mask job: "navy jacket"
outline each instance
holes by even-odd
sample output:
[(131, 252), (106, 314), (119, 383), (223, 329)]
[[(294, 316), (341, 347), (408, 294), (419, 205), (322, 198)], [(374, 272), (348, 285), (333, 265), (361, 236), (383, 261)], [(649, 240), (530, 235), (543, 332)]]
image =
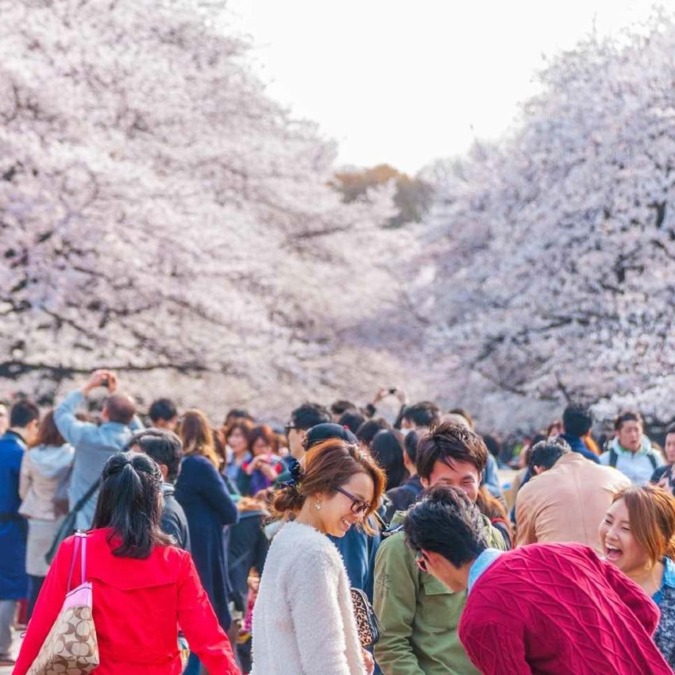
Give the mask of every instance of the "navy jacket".
[(600, 464), (599, 457), (588, 449), (580, 437), (569, 435), (565, 433), (560, 435), (560, 438), (566, 441), (572, 450), (580, 454), (591, 461), (598, 464)]
[(373, 536), (368, 535), (360, 529), (352, 526), (343, 537), (336, 537), (328, 535), (329, 539), (334, 543), (343, 558), (351, 586), (363, 590), (372, 602), (373, 592), (375, 554), (382, 538), (379, 533)]
[(27, 525), (26, 520), (17, 514), (21, 501), (19, 494), (19, 477), (21, 464), (26, 446), (20, 435), (8, 430), (0, 439), (0, 552), (0, 599), (10, 600), (26, 598), (28, 589), (28, 580), (25, 567), (26, 553)]
[(183, 508), (188, 522), (192, 555), (201, 581), (222, 626), (226, 631), (229, 627), (231, 619), (228, 606), (229, 596), (229, 589), (226, 554), (227, 550), (227, 526), (236, 523), (238, 519), (238, 512), (221, 476), (215, 467), (206, 457), (192, 455), (184, 458), (181, 464), (181, 469), (175, 487), (175, 497)]

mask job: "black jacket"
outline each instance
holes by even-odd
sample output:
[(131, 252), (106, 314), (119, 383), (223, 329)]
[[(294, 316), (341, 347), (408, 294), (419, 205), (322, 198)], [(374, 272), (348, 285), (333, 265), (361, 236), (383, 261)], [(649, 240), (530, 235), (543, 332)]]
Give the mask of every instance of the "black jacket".
[(190, 542), (188, 525), (186, 516), (184, 510), (175, 498), (174, 493), (174, 486), (170, 484), (164, 483), (162, 487), (164, 499), (164, 507), (161, 519), (161, 528), (163, 532), (172, 536), (179, 548), (190, 551)]

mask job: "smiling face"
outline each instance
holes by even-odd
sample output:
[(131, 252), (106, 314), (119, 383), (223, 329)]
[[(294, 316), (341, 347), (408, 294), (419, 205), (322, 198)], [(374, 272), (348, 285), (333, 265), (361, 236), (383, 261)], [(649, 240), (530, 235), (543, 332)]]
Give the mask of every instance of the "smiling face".
[[(322, 532), (339, 537), (344, 536), (350, 528), (364, 518), (364, 513), (355, 513), (352, 509), (354, 502), (346, 495), (338, 491), (331, 495), (317, 496), (315, 500), (321, 503), (315, 514), (317, 518), (319, 528)], [(360, 472), (352, 475), (346, 483), (340, 486), (343, 490), (349, 493), (362, 502), (372, 503), (374, 496), (374, 486), (372, 478), (366, 473)]]
[(613, 563), (622, 571), (628, 575), (633, 572), (641, 571), (651, 566), (648, 553), (635, 538), (631, 531), (628, 509), (623, 498), (619, 499), (611, 505), (602, 522), (599, 529), (601, 544), (607, 560)]
[(475, 466), (469, 462), (448, 460), (447, 464), (440, 460), (435, 462), (433, 469), (428, 479), (420, 479), (425, 488), (433, 486), (437, 484), (443, 484), (460, 489), (467, 494), (471, 501), (475, 502), (477, 498), (480, 485), (480, 474)]

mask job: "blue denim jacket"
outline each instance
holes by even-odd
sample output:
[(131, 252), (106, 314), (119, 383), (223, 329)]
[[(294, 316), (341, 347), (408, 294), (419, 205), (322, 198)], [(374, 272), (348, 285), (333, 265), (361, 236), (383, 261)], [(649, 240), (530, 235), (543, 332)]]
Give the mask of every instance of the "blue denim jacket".
[[(64, 439), (75, 447), (75, 456), (68, 496), (71, 510), (78, 500), (82, 498), (99, 477), (108, 458), (122, 450), (133, 434), (143, 427), (139, 419), (135, 417), (128, 426), (117, 422), (106, 422), (100, 425), (78, 420), (75, 416), (77, 409), (85, 403), (85, 396), (78, 390), (70, 393), (55, 409), (54, 417), (56, 425)], [(77, 515), (76, 525), (77, 529), (90, 529), (92, 525), (98, 493), (96, 492)]]

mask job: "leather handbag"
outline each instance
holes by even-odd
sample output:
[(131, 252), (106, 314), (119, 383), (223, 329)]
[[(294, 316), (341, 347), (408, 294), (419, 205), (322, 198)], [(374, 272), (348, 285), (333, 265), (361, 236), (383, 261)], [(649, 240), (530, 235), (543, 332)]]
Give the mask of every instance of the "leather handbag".
[[(27, 675), (55, 675), (59, 674), (78, 675), (86, 675), (100, 665), (97, 636), (93, 620), (92, 584), (86, 581), (86, 533), (77, 531), (71, 564), (66, 597), (60, 612)], [(81, 584), (70, 591), (75, 561), (79, 549), (81, 563)]]
[(369, 647), (375, 644), (380, 639), (381, 627), (373, 608), (368, 599), (367, 595), (362, 590), (355, 588), (351, 588), (350, 591), (355, 614), (358, 636), (361, 643), (362, 647)]

